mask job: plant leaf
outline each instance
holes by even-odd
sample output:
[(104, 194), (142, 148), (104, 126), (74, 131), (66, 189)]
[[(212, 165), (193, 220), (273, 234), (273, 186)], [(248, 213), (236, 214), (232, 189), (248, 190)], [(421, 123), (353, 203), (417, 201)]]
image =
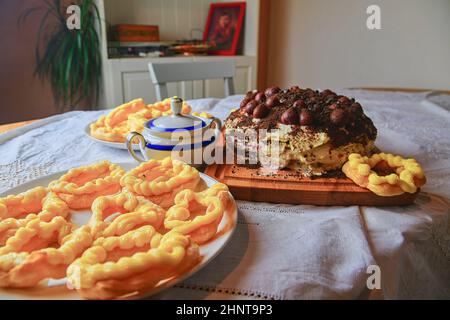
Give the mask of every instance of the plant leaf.
[[(101, 31), (100, 14), (93, 0), (80, 1), (82, 30), (67, 30), (66, 21), (61, 9), (61, 0), (42, 0), (47, 6), (38, 30), (38, 43), (35, 50), (37, 63), (35, 74), (42, 79), (47, 79), (51, 82), (53, 96), (61, 111), (67, 107), (72, 108), (77, 106), (82, 101), (92, 102), (93, 100), (98, 101), (101, 79), (101, 71), (102, 65), (100, 49), (100, 38), (97, 32), (96, 20), (99, 24), (99, 29)], [(47, 22), (50, 15), (58, 17), (57, 24), (53, 29)], [(39, 46), (41, 42), (45, 44), (42, 54)]]

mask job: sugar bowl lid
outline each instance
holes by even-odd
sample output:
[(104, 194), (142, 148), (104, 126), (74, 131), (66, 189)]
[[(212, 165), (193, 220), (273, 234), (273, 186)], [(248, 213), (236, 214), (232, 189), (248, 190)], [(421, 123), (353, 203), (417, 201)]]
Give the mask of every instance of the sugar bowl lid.
[(191, 131), (201, 130), (207, 126), (206, 122), (200, 118), (189, 115), (183, 115), (181, 112), (183, 104), (183, 99), (176, 97), (171, 99), (171, 105), (172, 115), (167, 116), (163, 116), (153, 119), (146, 124), (146, 127), (155, 134), (162, 133), (168, 133), (180, 130)]

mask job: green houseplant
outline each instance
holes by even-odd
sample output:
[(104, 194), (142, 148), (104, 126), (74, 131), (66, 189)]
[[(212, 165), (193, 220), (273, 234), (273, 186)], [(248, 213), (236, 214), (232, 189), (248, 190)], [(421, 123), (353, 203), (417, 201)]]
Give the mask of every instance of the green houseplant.
[(101, 65), (100, 38), (97, 32), (100, 28), (100, 15), (94, 0), (81, 0), (74, 3), (79, 6), (79, 29), (68, 29), (67, 20), (69, 16), (66, 12), (67, 5), (60, 0), (42, 0), (45, 6), (34, 7), (27, 10), (19, 17), (19, 25), (24, 22), (29, 15), (39, 11), (44, 12), (38, 30), (36, 50), (36, 66), (35, 73), (40, 79), (50, 81), (54, 98), (61, 111), (74, 109), (81, 103), (94, 103), (98, 101), (101, 79)]

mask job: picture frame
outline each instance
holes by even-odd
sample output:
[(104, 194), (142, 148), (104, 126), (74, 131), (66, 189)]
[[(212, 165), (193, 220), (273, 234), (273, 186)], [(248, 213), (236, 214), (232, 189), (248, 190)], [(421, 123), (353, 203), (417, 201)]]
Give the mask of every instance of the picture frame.
[(209, 52), (209, 54), (216, 55), (224, 55), (222, 56), (236, 55), (241, 34), (246, 10), (246, 2), (231, 2), (229, 3), (212, 3), (210, 6), (209, 12), (203, 36), (203, 41), (209, 44), (213, 47)]

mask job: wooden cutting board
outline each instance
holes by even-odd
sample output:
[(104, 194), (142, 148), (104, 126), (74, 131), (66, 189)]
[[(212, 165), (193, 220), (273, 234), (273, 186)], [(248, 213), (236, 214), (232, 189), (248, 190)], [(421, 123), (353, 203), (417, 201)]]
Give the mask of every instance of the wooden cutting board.
[(353, 205), (376, 206), (400, 206), (412, 204), (418, 194), (412, 194), (406, 193), (400, 196), (388, 197), (380, 197), (368, 190), (360, 187), (353, 183), (350, 179), (344, 178), (317, 178), (313, 179), (301, 177), (295, 173), (287, 171), (280, 171), (274, 174), (267, 175), (259, 169), (250, 168), (234, 165), (219, 165), (215, 164), (209, 166), (205, 169), (205, 173), (228, 186), (235, 199), (258, 202), (319, 205), (326, 206), (346, 206)]

